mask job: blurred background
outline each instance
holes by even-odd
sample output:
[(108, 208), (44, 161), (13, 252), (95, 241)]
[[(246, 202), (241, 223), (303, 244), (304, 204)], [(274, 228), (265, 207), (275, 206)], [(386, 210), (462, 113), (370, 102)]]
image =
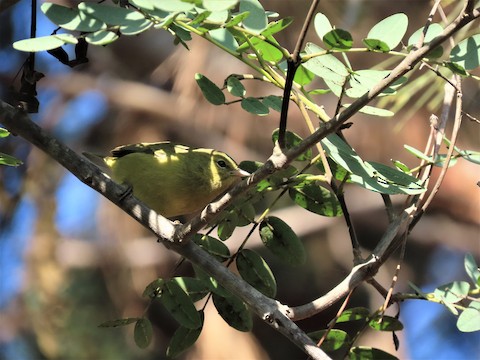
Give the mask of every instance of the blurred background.
[[(149, 302), (141, 296), (146, 285), (156, 278), (192, 274), (188, 264), (174, 270), (179, 257), (161, 246), (140, 226), (41, 152), (14, 135), (0, 141), (0, 151), (20, 158), (25, 164), (16, 168), (0, 167), (0, 359), (161, 359), (177, 324), (158, 303), (147, 308)], [(124, 37), (106, 47), (88, 47), (88, 63), (71, 69), (44, 52), (37, 55), (37, 70), (47, 75), (38, 84), (39, 113), (31, 115), (40, 125), (78, 152), (88, 151), (104, 153), (121, 144), (170, 140), (194, 146), (214, 148), (227, 152), (235, 159), (265, 161), (272, 151), (271, 133), (277, 127), (279, 113), (259, 118), (243, 111), (239, 104), (217, 107), (204, 100), (194, 80), (194, 73), (202, 73), (220, 86), (230, 73), (249, 73), (243, 64), (197, 38), (188, 43), (189, 50), (173, 44), (173, 39), (167, 31), (151, 30), (135, 37)], [(427, 292), (447, 282), (466, 278), (463, 263), (467, 251), (479, 259), (479, 167), (460, 159), (449, 172), (434, 202), (409, 239), (396, 291), (409, 291), (408, 280)], [(348, 231), (342, 219), (321, 218), (284, 200), (274, 212), (290, 225), (304, 241), (308, 254), (307, 264), (298, 268), (285, 267), (261, 247), (256, 235), (250, 243), (269, 263), (277, 279), (279, 300), (289, 305), (300, 305), (324, 294), (344, 278), (353, 265)], [(363, 159), (388, 163), (395, 158), (413, 167), (417, 161), (402, 148), (404, 143), (423, 150), (429, 131), (430, 113), (440, 114), (443, 84), (433, 77), (407, 94), (407, 106), (390, 119), (356, 115), (353, 127), (345, 131), (346, 137)], [(366, 333), (358, 344), (381, 348), (403, 359), (466, 359), (479, 352), (479, 334), (460, 333), (455, 326), (456, 318), (440, 305), (419, 301), (402, 303), (401, 318), (407, 329), (398, 333), (401, 349), (396, 353), (390, 334)], [(241, 333), (228, 327), (209, 304), (204, 329), (195, 346), (180, 358), (189, 359), (304, 359), (305, 355), (282, 336), (256, 319), (253, 333)], [(324, 0), (318, 9), (336, 26), (351, 31), (358, 46), (373, 25), (388, 15), (403, 11), (410, 19), (407, 35), (423, 26), (432, 4), (428, 1)], [(27, 54), (12, 50), (12, 42), (29, 37), (30, 2), (22, 1), (10, 7), (0, 0), (0, 97), (5, 100), (10, 87), (18, 85), (20, 71)], [(365, 255), (375, 246), (385, 229), (387, 219), (380, 195), (348, 186), (345, 194)], [(276, 39), (291, 50), (311, 1), (288, 0), (278, 1), (261, 1), (265, 8), (295, 18), (295, 22)], [(143, 316), (145, 310), (154, 325), (154, 341), (146, 350), (139, 350), (132, 341), (133, 326), (113, 329), (98, 328), (99, 323), (119, 318)], [(479, 124), (464, 118), (458, 146), (463, 149), (479, 150)], [(383, 302), (381, 296), (365, 284), (355, 292), (350, 306), (365, 306), (376, 310)], [(464, 84), (464, 110), (478, 119), (480, 114), (478, 83), (467, 80)], [(338, 304), (324, 313), (299, 323), (307, 332), (325, 328), (338, 309)], [(384, 60), (381, 55), (357, 54), (348, 55), (355, 69), (364, 69)], [(375, 278), (384, 286), (389, 287), (397, 261), (393, 257)], [(305, 137), (308, 132), (297, 111), (292, 108), (288, 128)], [(56, 28), (38, 11), (38, 36), (49, 35)], [(335, 111), (336, 98), (324, 94), (319, 100), (329, 115)], [(248, 83), (248, 94), (272, 94), (273, 89)], [(241, 228), (227, 243), (233, 250), (248, 230)], [(448, 13), (461, 3), (444, 1)], [(312, 28), (306, 40), (320, 43)], [(63, 5), (76, 6), (75, 2), (64, 1)], [(388, 109), (396, 104), (384, 103)]]

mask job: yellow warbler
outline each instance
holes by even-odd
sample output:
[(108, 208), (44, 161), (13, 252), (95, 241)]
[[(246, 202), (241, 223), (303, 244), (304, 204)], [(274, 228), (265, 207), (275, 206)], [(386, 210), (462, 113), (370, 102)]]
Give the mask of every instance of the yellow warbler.
[(136, 197), (158, 213), (170, 218), (193, 213), (201, 209), (224, 192), (249, 173), (240, 169), (233, 159), (226, 154), (212, 149), (194, 148), (168, 142), (159, 142), (155, 143), (143, 143), (121, 146), (111, 150), (112, 156), (105, 157), (87, 153), (83, 154), (106, 171), (114, 181), (131, 186)]

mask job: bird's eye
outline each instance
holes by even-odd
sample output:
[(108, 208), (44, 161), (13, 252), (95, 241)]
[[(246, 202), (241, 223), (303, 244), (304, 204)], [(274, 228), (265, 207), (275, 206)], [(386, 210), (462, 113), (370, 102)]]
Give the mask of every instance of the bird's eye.
[(222, 168), (226, 168), (227, 166), (226, 162), (223, 160), (218, 160), (217, 162), (218, 166)]

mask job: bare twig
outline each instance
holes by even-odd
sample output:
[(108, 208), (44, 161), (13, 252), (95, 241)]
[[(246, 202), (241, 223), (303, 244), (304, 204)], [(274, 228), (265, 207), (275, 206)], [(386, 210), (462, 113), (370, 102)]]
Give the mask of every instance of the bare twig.
[(292, 90), (293, 80), (297, 69), (301, 62), (300, 53), (309, 27), (317, 6), (320, 0), (313, 0), (301, 30), (294, 50), (291, 57), (287, 59), (287, 72), (283, 94), (282, 106), (279, 125), (279, 133), (278, 142), (280, 149), (285, 149), (285, 134), (287, 126), (288, 111), (290, 99), (290, 94)]

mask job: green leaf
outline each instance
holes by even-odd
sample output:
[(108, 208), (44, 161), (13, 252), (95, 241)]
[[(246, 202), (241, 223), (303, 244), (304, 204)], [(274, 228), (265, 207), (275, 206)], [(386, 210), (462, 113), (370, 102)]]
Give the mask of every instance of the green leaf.
[(463, 76), (467, 76), (469, 75), (465, 68), (457, 63), (451, 62), (445, 62), (444, 65), (454, 73)]
[(94, 32), (106, 28), (106, 24), (99, 20), (87, 15), (79, 10), (51, 3), (46, 2), (41, 5), (42, 12), (55, 24), (65, 29), (73, 31), (90, 32)]
[[(437, 23), (433, 23), (428, 27), (427, 32), (423, 40), (424, 45), (428, 44), (439, 35), (443, 32), (443, 27)], [(413, 46), (417, 46), (416, 45), (423, 33), (424, 28), (423, 26), (413, 33), (410, 37), (408, 41), (408, 50), (411, 50)], [(441, 57), (443, 54), (443, 46), (438, 46), (428, 53), (426, 57), (432, 59)]]
[(203, 0), (203, 4), (204, 8), (213, 12), (218, 11), (228, 10), (234, 7), (238, 2), (238, 0)]
[(250, 202), (246, 202), (240, 206), (235, 208), (235, 212), (237, 213), (238, 217), (238, 222), (237, 226), (242, 227), (242, 226), (246, 226), (254, 222), (256, 213), (255, 209), (252, 203)]
[(462, 158), (470, 162), (480, 165), (480, 152), (469, 150), (464, 150), (460, 153), (462, 157)]
[(339, 165), (351, 173), (350, 178), (351, 182), (359, 185), (371, 191), (387, 194), (405, 194), (412, 195), (421, 193), (425, 191), (418, 179), (393, 168), (391, 168), (385, 165), (373, 162), (364, 162), (352, 148), (344, 142), (341, 138), (334, 134), (328, 136), (321, 141), (324, 149), (329, 157)]
[(363, 39), (362, 41), (367, 48), (371, 51), (385, 52), (389, 52), (391, 50), (389, 46), (384, 42), (380, 40), (376, 39)]
[(392, 160), (393, 163), (396, 168), (405, 173), (409, 173), (410, 172), (410, 168), (405, 164), (402, 162), (398, 160)]
[(233, 18), (224, 25), (227, 29), (228, 28), (238, 25), (241, 22), (245, 20), (250, 14), (249, 12), (244, 12), (234, 16)]
[(348, 355), (348, 359), (351, 360), (379, 359), (384, 360), (398, 360), (398, 358), (382, 350), (370, 347), (362, 346), (357, 347), (353, 347), (350, 351)]
[[(285, 148), (288, 149), (294, 148), (296, 146), (300, 144), (303, 140), (299, 135), (293, 132), (287, 130), (285, 133)], [(309, 149), (295, 159), (295, 160), (300, 161), (307, 161), (312, 159), (312, 151), (313, 150)], [(279, 135), (279, 129), (275, 129), (273, 133), (272, 134), (272, 142), (275, 143), (278, 141)]]
[(227, 49), (234, 53), (237, 53), (238, 44), (236, 40), (232, 34), (227, 30), (229, 29), (220, 28), (219, 29), (215, 29), (208, 32), (208, 33), (212, 39)]
[(242, 83), (237, 77), (233, 76), (229, 76), (226, 81), (227, 85), (227, 89), (233, 96), (242, 97), (246, 94), (246, 92), (245, 88)]
[(453, 48), (450, 53), (450, 61), (462, 67), (467, 70), (473, 70), (480, 66), (480, 34), (477, 34), (463, 40)]
[[(379, 40), (385, 44), (388, 49), (387, 51), (394, 49), (401, 41), (406, 32), (408, 25), (408, 18), (405, 14), (401, 13), (397, 13), (390, 16), (384, 19), (375, 25), (369, 32), (364, 42), (371, 44), (371, 40)], [(369, 44), (366, 46), (370, 48)], [(379, 51), (385, 51), (384, 49)]]
[(160, 299), (161, 302), (173, 317), (183, 326), (192, 329), (200, 328), (202, 324), (200, 317), (192, 301), (185, 291), (181, 288), (175, 280), (170, 280), (164, 285)]
[[(351, 88), (347, 89), (346, 92), (347, 96), (354, 98), (360, 97), (369, 91), (380, 81), (387, 76), (391, 72), (388, 70), (359, 70), (354, 72), (350, 78), (349, 85), (350, 83)], [(379, 96), (394, 95), (399, 87), (407, 81), (407, 77), (403, 76), (381, 92)]]
[(384, 315), (383, 316), (379, 315), (377, 315), (377, 316), (370, 320), (369, 322), (369, 326), (373, 329), (379, 331), (398, 331), (403, 330), (403, 324), (397, 319), (396, 318)]
[(252, 113), (253, 114), (261, 116), (265, 116), (269, 114), (269, 108), (262, 103), (259, 99), (252, 97), (248, 97), (241, 100), (241, 107), (248, 112)]
[(145, 16), (138, 11), (125, 8), (122, 8), (118, 6), (112, 6), (104, 4), (90, 3), (81, 2), (78, 6), (80, 11), (105, 23), (110, 25), (121, 26), (131, 26), (138, 23), (143, 23), (145, 20)]
[(86, 35), (85, 40), (89, 43), (95, 45), (103, 46), (111, 43), (118, 39), (119, 37), (117, 34), (111, 31), (104, 30), (100, 30), (90, 34)]
[(307, 210), (320, 215), (332, 217), (333, 216), (339, 216), (343, 214), (340, 204), (337, 198), (332, 192), (313, 181), (305, 180), (294, 186), (289, 188), (289, 196), (298, 205)]
[[(436, 23), (431, 23), (433, 24), (430, 24), (424, 37), (423, 42), (424, 45), (428, 44), (439, 35), (443, 32), (443, 28), (440, 24)], [(424, 26), (420, 28), (412, 34), (408, 40), (408, 46), (415, 46), (419, 40), (422, 35), (424, 30)]]
[(302, 65), (300, 65), (297, 69), (297, 70), (294, 76), (294, 82), (300, 85), (300, 86), (304, 86), (309, 84), (314, 80), (315, 76), (312, 72), (308, 70)]
[(0, 165), (12, 166), (16, 166), (15, 167), (23, 164), (24, 163), (20, 160), (10, 155), (0, 152)]
[(238, 215), (233, 211), (228, 211), (219, 223), (218, 226), (217, 233), (219, 237), (223, 242), (229, 238), (230, 238), (238, 224)]
[(349, 322), (351, 321), (364, 320), (368, 319), (370, 316), (370, 311), (368, 308), (360, 307), (355, 307), (343, 311), (339, 318), (337, 319), (336, 323)]
[(206, 296), (209, 292), (207, 285), (201, 280), (196, 278), (188, 277), (176, 277), (171, 280), (174, 281), (186, 292), (193, 302), (197, 302)]
[(152, 298), (156, 297), (160, 295), (162, 290), (165, 283), (165, 281), (161, 278), (157, 278), (147, 285), (142, 295), (144, 297), (148, 297)]
[(125, 326), (136, 322), (141, 319), (139, 318), (124, 318), (126, 319), (122, 319), (110, 320), (102, 323), (97, 327), (114, 327)]
[(195, 75), (195, 79), (206, 100), (215, 105), (223, 105), (225, 102), (225, 96), (220, 88), (217, 86), (210, 80), (205, 76), (201, 74), (197, 73)]
[(151, 27), (153, 26), (153, 22), (148, 19), (145, 19), (137, 21), (133, 21), (127, 25), (124, 25), (120, 26), (120, 31), (123, 35), (132, 36), (137, 35), (147, 30)]
[(480, 331), (480, 303), (477, 301), (471, 301), (469, 305), (460, 315), (457, 321), (457, 327), (460, 331), (465, 332), (471, 332)]
[(404, 145), (404, 148), (409, 152), (418, 158), (426, 161), (430, 163), (431, 162), (431, 158), (430, 157), (425, 155), (422, 151), (416, 149), (411, 146), (407, 145)]
[(276, 63), (283, 59), (283, 54), (281, 50), (280, 50), (275, 46), (271, 43), (278, 45), (277, 41), (271, 36), (267, 37), (270, 42), (254, 38), (251, 42), (255, 49), (262, 59), (266, 61), (270, 61)]
[(470, 284), (465, 281), (456, 281), (443, 285), (435, 289), (434, 294), (436, 298), (440, 299), (444, 302), (449, 303), (456, 303), (464, 299), (468, 295), (470, 288)]
[[(394, 115), (395, 114), (391, 111), (371, 106), (363, 106), (359, 111), (359, 112), (370, 115), (382, 117), (390, 117)], [(352, 104), (343, 104), (344, 107), (348, 107)]]
[(262, 31), (261, 35), (267, 37), (277, 33), (288, 27), (293, 21), (293, 18), (289, 17), (287, 17), (276, 21), (270, 22), (265, 30)]
[(243, 20), (243, 27), (248, 30), (256, 34), (260, 34), (260, 33), (267, 28), (267, 16), (263, 7), (258, 0), (240, 0), (239, 12), (241, 13), (249, 11), (249, 16)]
[(192, 2), (188, 2), (180, 0), (169, 0), (167, 1), (155, 1), (155, 7), (162, 10), (170, 12), (188, 12), (194, 8), (196, 4)]
[(282, 260), (287, 263), (294, 266), (304, 264), (306, 261), (306, 255), (304, 247), (302, 243), (295, 233), (287, 224), (277, 217), (267, 217), (262, 222), (259, 227), (260, 236), (265, 246), (274, 254)]
[(464, 263), (465, 269), (467, 274), (476, 286), (478, 287), (479, 282), (480, 278), (480, 270), (472, 254), (468, 253), (465, 257)]
[(193, 265), (196, 277), (200, 280), (208, 287), (210, 291), (215, 293), (221, 296), (230, 296), (231, 294), (224, 288), (220, 285), (216, 279), (212, 277), (199, 267), (195, 265)]
[(347, 50), (351, 48), (353, 44), (353, 40), (351, 34), (347, 31), (340, 29), (333, 29), (324, 35), (323, 41), (328, 49), (339, 50)]
[(201, 310), (200, 315), (202, 322), (202, 327), (195, 329), (190, 329), (182, 326), (177, 329), (170, 340), (167, 349), (166, 354), (168, 358), (173, 358), (177, 357), (182, 353), (193, 345), (197, 340), (201, 333), (203, 326), (204, 318), (204, 314)]
[(333, 28), (328, 18), (322, 13), (317, 13), (314, 20), (314, 27), (317, 34), (320, 39), (323, 39), (325, 35), (326, 34), (332, 30)]
[(10, 133), (7, 129), (0, 127), (0, 138), (4, 138), (9, 136), (10, 134)]
[(153, 335), (153, 329), (150, 321), (146, 318), (141, 318), (136, 321), (134, 332), (134, 341), (138, 347), (143, 349), (147, 347), (151, 342)]
[(247, 332), (252, 330), (253, 324), (252, 316), (245, 303), (236, 297), (235, 296), (223, 297), (218, 295), (214, 293), (212, 297), (215, 306), (220, 316), (232, 327), (240, 331)]
[[(331, 352), (347, 347), (350, 341), (350, 337), (345, 331), (337, 329), (331, 329), (328, 333), (325, 339), (322, 343), (320, 347), (323, 351), (327, 352)], [(319, 330), (307, 334), (313, 341), (318, 342), (323, 337), (327, 330)]]
[(210, 254), (214, 256), (218, 261), (222, 262), (230, 258), (230, 252), (227, 246), (222, 242), (210, 236), (201, 234), (196, 234), (193, 239), (195, 243)]
[[(314, 74), (325, 80), (328, 80), (342, 87), (346, 78), (349, 74), (348, 70), (343, 63), (334, 56), (330, 54), (323, 55), (314, 57), (304, 63), (303, 66)], [(305, 50), (308, 55), (324, 52), (325, 50), (315, 44), (307, 43)]]
[(280, 112), (282, 107), (282, 97), (280, 96), (269, 95), (262, 100), (263, 104), (273, 110), (276, 111)]
[(244, 249), (237, 254), (236, 261), (237, 268), (242, 278), (256, 289), (268, 297), (274, 298), (276, 294), (277, 288), (276, 282), (273, 273), (268, 265), (262, 257), (252, 250)]
[(17, 50), (27, 52), (32, 52), (45, 51), (55, 49), (62, 46), (67, 43), (72, 44), (78, 43), (78, 41), (73, 35), (69, 34), (56, 34), (58, 35), (53, 35), (28, 39), (17, 41), (13, 43), (13, 47)]

